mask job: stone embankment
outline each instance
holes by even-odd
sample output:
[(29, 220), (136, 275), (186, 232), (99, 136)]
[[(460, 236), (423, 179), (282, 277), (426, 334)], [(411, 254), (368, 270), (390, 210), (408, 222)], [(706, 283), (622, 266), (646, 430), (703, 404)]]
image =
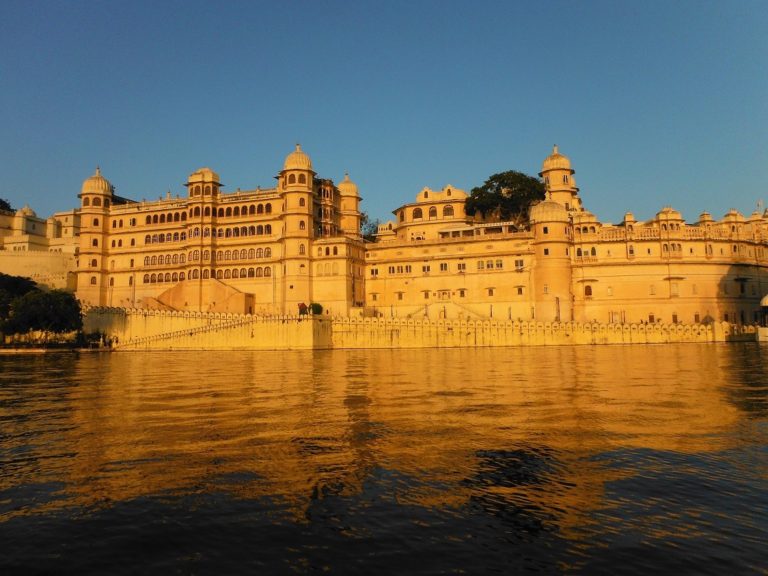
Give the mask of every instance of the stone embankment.
[(720, 323), (687, 325), (677, 324), (607, 324), (566, 322), (560, 323), (484, 320), (419, 320), (403, 318), (386, 319), (313, 316), (268, 316), (164, 311), (116, 308), (90, 308), (85, 313), (86, 332), (102, 332), (115, 350), (226, 350), (249, 349), (259, 350), (472, 347), (489, 347), (563, 345), (695, 343), (738, 341), (756, 341), (757, 327)]

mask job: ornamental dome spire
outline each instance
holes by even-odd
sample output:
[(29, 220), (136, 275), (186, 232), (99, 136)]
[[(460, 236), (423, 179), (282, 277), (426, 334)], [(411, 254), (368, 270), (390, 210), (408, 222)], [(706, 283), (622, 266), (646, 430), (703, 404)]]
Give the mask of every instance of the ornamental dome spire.
[(312, 170), (312, 166), (310, 158), (301, 148), (297, 142), (295, 150), (288, 155), (285, 160), (283, 169), (286, 170), (294, 169), (305, 170)]

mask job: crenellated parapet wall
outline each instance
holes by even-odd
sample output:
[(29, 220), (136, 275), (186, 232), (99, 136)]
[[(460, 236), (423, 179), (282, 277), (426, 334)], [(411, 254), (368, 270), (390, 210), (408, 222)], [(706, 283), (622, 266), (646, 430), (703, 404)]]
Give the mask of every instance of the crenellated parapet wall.
[(331, 348), (331, 320), (317, 317), (281, 315), (277, 316), (243, 315), (227, 313), (184, 312), (157, 310), (93, 307), (86, 310), (84, 323), (86, 332), (102, 332), (115, 350), (230, 350), (243, 349), (266, 350), (318, 349)]
[(480, 320), (422, 320), (399, 318), (390, 319), (311, 316), (270, 316), (93, 307), (87, 310), (85, 317), (86, 332), (103, 332), (116, 350), (232, 350), (239, 349), (272, 350), (307, 349), (438, 348), (616, 344), (700, 343), (757, 340), (757, 327), (724, 323), (696, 324), (603, 324), (595, 323)]
[(357, 318), (335, 319), (333, 326), (333, 348), (381, 348), (474, 347), (611, 344), (697, 342), (752, 341), (756, 339), (756, 328), (752, 326), (741, 326), (724, 323), (687, 325), (679, 324), (618, 324), (541, 322), (480, 320), (475, 321), (443, 320), (432, 321), (428, 320)]

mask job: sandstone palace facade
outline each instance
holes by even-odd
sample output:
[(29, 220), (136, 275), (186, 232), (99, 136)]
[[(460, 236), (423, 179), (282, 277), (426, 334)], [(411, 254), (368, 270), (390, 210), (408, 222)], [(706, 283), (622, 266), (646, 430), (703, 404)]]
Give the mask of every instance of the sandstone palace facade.
[(358, 188), (347, 176), (339, 183), (317, 176), (308, 155), (298, 147), (287, 156), (273, 188), (224, 192), (218, 173), (206, 168), (194, 172), (186, 182), (186, 196), (139, 202), (120, 197), (99, 170), (82, 184), (79, 208), (41, 220), (28, 208), (0, 215), (0, 271), (30, 276), (51, 285), (75, 289), (82, 303), (98, 306), (263, 315), (295, 314), (301, 305), (316, 302), (330, 315), (411, 318), (535, 320), (545, 322), (656, 323), (703, 323), (714, 321), (748, 324), (760, 320), (760, 301), (768, 291), (768, 215), (756, 212), (746, 218), (733, 209), (718, 221), (705, 212), (693, 223), (687, 223), (676, 209), (664, 208), (648, 221), (638, 221), (628, 212), (619, 224), (605, 224), (584, 208), (569, 159), (556, 150), (544, 160), (541, 172), (548, 198), (531, 208), (531, 226), (520, 230), (511, 222), (479, 222), (464, 213), (465, 192), (452, 186), (419, 192), (413, 202), (394, 209), (394, 219), (380, 226), (374, 242), (364, 241), (360, 234), (361, 209)]

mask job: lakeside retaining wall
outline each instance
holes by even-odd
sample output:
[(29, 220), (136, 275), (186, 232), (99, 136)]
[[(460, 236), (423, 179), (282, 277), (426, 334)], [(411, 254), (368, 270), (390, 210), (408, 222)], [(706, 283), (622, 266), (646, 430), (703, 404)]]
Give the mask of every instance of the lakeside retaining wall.
[(757, 340), (757, 327), (720, 323), (686, 325), (680, 324), (644, 324), (552, 323), (516, 321), (472, 320), (431, 320), (359, 318), (312, 316), (259, 316), (216, 313), (173, 312), (156, 310), (113, 308), (89, 308), (85, 315), (85, 331), (103, 333), (116, 350), (222, 350), (245, 349), (274, 350), (305, 349), (423, 348), (440, 347), (484, 347), (653, 343), (753, 341)]

